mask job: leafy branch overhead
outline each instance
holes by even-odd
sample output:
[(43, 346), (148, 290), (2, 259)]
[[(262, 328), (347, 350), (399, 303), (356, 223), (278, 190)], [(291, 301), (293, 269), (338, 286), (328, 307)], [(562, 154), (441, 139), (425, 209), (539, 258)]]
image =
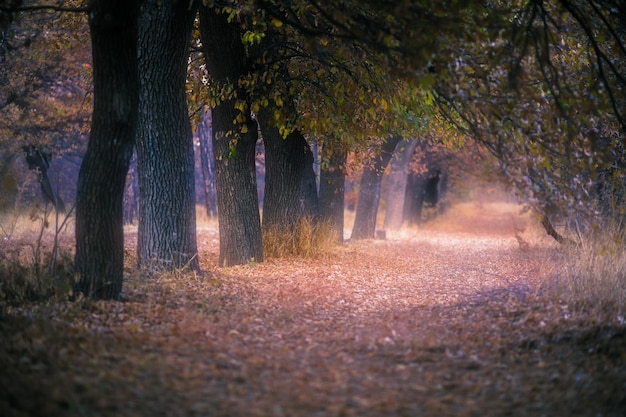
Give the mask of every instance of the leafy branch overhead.
[[(241, 78), (224, 83), (208, 79), (212, 106), (227, 99), (237, 98), (238, 107), (248, 106), (255, 114), (262, 108), (272, 107), (275, 122), (285, 137), (296, 128), (308, 133), (313, 140), (333, 132), (353, 143), (367, 142), (371, 137), (386, 137), (390, 131), (398, 133), (415, 132), (424, 128), (424, 121), (432, 111), (432, 102), (425, 90), (433, 84), (434, 76), (429, 73), (424, 78), (402, 80), (395, 76), (389, 76), (398, 66), (394, 65), (392, 41), (384, 45), (371, 36), (360, 41), (358, 34), (347, 31), (336, 20), (325, 14), (316, 16), (316, 7), (299, 9), (297, 14), (294, 4), (284, 4), (232, 2), (228, 6), (216, 7), (216, 12), (227, 14), (229, 22), (240, 27), (241, 41), (245, 46), (249, 61), (248, 70)], [(290, 20), (288, 16), (297, 17), (298, 21)], [(375, 16), (371, 16), (372, 22), (376, 21)]]
[(575, 212), (591, 217), (598, 210), (596, 203), (599, 197), (603, 206), (622, 206), (624, 201), (615, 200), (615, 196), (623, 195), (624, 170), (626, 163), (624, 146), (626, 91), (626, 29), (623, 5), (606, 1), (603, 8), (595, 2), (548, 2), (528, 1), (510, 10), (502, 16), (513, 23), (494, 31), (490, 43), (467, 43), (458, 50), (459, 58), (448, 67), (449, 80), (439, 80), (436, 89), (439, 107), (462, 129), (485, 145), (500, 161), (502, 173), (525, 197), (532, 206), (556, 215)]
[[(254, 63), (247, 80), (240, 80), (240, 86), (259, 98), (257, 105), (266, 105), (266, 100), (274, 101), (279, 109), (286, 100), (296, 99), (303, 119), (299, 124), (315, 132), (335, 127), (342, 122), (358, 134), (369, 126), (384, 125), (378, 120), (350, 120), (353, 114), (385, 113), (385, 106), (373, 106), (376, 96), (386, 100), (397, 91), (394, 80), (403, 79), (425, 91), (437, 89), (443, 98), (464, 98), (494, 104), (497, 113), (481, 112), (488, 123), (506, 118), (519, 120), (523, 109), (515, 107), (516, 97), (523, 97), (529, 102), (552, 97), (552, 110), (563, 114), (561, 123), (573, 124), (567, 129), (575, 129), (580, 122), (573, 119), (573, 113), (588, 110), (613, 116), (624, 129), (623, 99), (624, 93), (624, 6), (617, 2), (549, 2), (531, 1), (481, 3), (470, 1), (436, 1), (399, 2), (393, 5), (368, 0), (347, 2), (259, 0), (253, 1), (227, 2), (230, 21), (243, 27), (243, 40)], [(510, 95), (510, 103), (495, 102), (495, 87)], [(544, 126), (541, 134), (550, 135), (564, 129), (557, 124)], [(483, 126), (482, 119), (474, 122)]]

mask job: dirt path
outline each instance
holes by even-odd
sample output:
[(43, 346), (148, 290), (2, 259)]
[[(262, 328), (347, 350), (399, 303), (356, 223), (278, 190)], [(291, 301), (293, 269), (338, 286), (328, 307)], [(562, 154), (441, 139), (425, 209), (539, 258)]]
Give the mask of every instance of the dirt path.
[(201, 232), (199, 238), (209, 275), (198, 277), (163, 276), (148, 282), (131, 277), (123, 303), (69, 303), (28, 312), (13, 311), (0, 321), (3, 348), (0, 358), (10, 369), (0, 381), (8, 390), (0, 400), (0, 415), (36, 415), (41, 408), (49, 411), (39, 415), (158, 416), (486, 416), (624, 415), (626, 403), (626, 330), (572, 322), (562, 306), (542, 302), (533, 294), (533, 284), (551, 244), (537, 244), (523, 252), (513, 234), (514, 216), (496, 211), (480, 219), (479, 234), (459, 225), (435, 225), (404, 236), (391, 236), (388, 240), (351, 242), (324, 260), (280, 260), (216, 270), (217, 235), (211, 230)]

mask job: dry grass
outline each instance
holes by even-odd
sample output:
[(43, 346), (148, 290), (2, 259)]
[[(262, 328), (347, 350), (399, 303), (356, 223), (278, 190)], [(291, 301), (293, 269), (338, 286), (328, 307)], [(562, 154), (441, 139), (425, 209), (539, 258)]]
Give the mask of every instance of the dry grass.
[(452, 206), (442, 215), (437, 216), (432, 220), (423, 226), (430, 230), (452, 232), (464, 232), (481, 235), (490, 234), (513, 234), (514, 228), (521, 229), (526, 229), (532, 221), (528, 214), (522, 213), (522, 207), (517, 204), (502, 202), (496, 202), (483, 204), (479, 204), (474, 202), (466, 202), (457, 204)]
[(0, 220), (0, 300), (11, 305), (18, 305), (35, 302), (43, 302), (49, 300), (65, 299), (71, 291), (70, 281), (73, 275), (73, 255), (70, 250), (73, 246), (73, 224), (60, 230), (58, 236), (59, 241), (54, 263), (51, 262), (53, 249), (55, 221), (53, 212), (46, 214), (40, 207), (34, 207), (27, 211), (3, 213)]
[(336, 238), (335, 233), (330, 223), (317, 221), (312, 218), (308, 217), (300, 220), (293, 231), (288, 231), (281, 227), (273, 227), (263, 231), (263, 244), (264, 254), (266, 258), (285, 258), (296, 257), (312, 259), (319, 258), (328, 255), (336, 246)]
[(217, 217), (211, 217), (207, 215), (206, 209), (204, 205), (196, 205), (196, 225), (198, 230), (213, 230), (218, 231), (218, 221)]
[(609, 221), (601, 227), (585, 232), (559, 230), (566, 235), (578, 235), (579, 246), (560, 245), (547, 235), (534, 214), (530, 213), (522, 213), (518, 204), (492, 202), (487, 204), (470, 203), (455, 204), (446, 214), (435, 219), (422, 227), (422, 231), (452, 232), (469, 233), (475, 235), (510, 236), (516, 240), (521, 251), (530, 251), (543, 257), (541, 275), (536, 284), (548, 299), (598, 318), (610, 316), (614, 319), (624, 316), (626, 307), (626, 232), (622, 224)]
[(20, 305), (33, 302), (40, 302), (52, 299), (64, 299), (70, 294), (73, 265), (71, 253), (61, 250), (55, 264), (49, 269), (50, 252), (43, 252), (40, 259), (34, 259), (33, 245), (29, 243), (17, 247), (15, 241), (2, 241), (0, 245), (0, 301), (13, 305)]
[(607, 315), (624, 319), (626, 303), (626, 232), (618, 224), (608, 224), (601, 228), (579, 235), (579, 246), (564, 246), (557, 254), (546, 261), (546, 272), (544, 278), (544, 289), (548, 295), (566, 304), (572, 308), (589, 312), (603, 316)]

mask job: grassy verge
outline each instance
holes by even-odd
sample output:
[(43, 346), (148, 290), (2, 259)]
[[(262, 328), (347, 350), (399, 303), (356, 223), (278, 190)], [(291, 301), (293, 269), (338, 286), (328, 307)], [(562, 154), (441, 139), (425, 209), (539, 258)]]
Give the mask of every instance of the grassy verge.
[(583, 311), (613, 320), (624, 321), (626, 306), (626, 232), (622, 226), (613, 222), (580, 235), (578, 246), (563, 246), (558, 254), (549, 259), (543, 281), (543, 290), (552, 298), (566, 304), (571, 310)]

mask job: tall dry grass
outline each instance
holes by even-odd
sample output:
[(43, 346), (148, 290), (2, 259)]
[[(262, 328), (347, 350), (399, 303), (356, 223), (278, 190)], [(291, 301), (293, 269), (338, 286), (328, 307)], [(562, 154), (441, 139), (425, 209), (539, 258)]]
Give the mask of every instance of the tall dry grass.
[(578, 234), (578, 245), (571, 245), (562, 247), (558, 254), (550, 260), (552, 264), (545, 274), (543, 281), (544, 291), (551, 297), (566, 304), (572, 309), (596, 313), (603, 316), (608, 315), (623, 322), (626, 311), (626, 230), (621, 223), (613, 221), (608, 221), (600, 227)]
[(41, 302), (46, 300), (66, 297), (71, 294), (71, 283), (73, 279), (73, 254), (71, 250), (73, 245), (68, 242), (73, 242), (73, 224), (58, 226), (53, 213), (47, 212), (38, 207), (27, 210), (0, 214), (0, 308), (4, 305), (20, 305), (31, 302)]
[(3, 304), (17, 306), (32, 302), (40, 302), (52, 299), (62, 299), (71, 295), (73, 275), (73, 265), (72, 258), (68, 252), (61, 252), (52, 269), (38, 267), (34, 264), (17, 258), (14, 252), (7, 251), (0, 254), (0, 310)]
[(296, 226), (290, 231), (279, 226), (269, 228), (263, 231), (263, 244), (264, 254), (266, 258), (287, 258), (291, 257), (314, 258), (324, 257), (331, 253), (336, 246), (337, 239), (333, 227), (327, 222), (321, 221), (317, 221), (310, 217), (307, 217), (300, 220)]

